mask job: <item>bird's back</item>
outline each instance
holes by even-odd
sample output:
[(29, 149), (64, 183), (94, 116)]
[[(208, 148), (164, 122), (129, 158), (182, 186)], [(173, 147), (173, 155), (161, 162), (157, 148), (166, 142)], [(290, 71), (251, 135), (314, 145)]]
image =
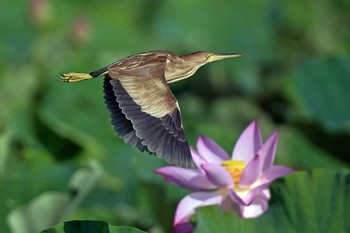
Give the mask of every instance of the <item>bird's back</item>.
[(138, 54), (132, 55), (121, 59), (107, 66), (108, 69), (111, 70), (116, 73), (130, 72), (134, 69), (139, 69), (144, 68), (150, 65), (155, 66), (153, 65), (158, 65), (157, 64), (161, 66), (165, 65), (168, 57), (173, 55), (170, 51), (162, 50), (156, 50), (152, 51), (144, 52)]

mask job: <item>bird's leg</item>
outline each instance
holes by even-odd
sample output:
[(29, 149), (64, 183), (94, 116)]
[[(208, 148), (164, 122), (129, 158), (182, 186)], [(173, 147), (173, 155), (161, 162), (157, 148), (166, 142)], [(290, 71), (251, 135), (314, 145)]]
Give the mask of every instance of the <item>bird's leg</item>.
[(90, 79), (95, 78), (101, 75), (106, 75), (108, 72), (108, 68), (106, 67), (104, 67), (100, 69), (92, 72), (90, 73), (73, 73), (75, 72), (65, 74), (61, 74), (60, 80), (63, 82), (77, 82)]
[(65, 82), (77, 82), (90, 79), (94, 77), (87, 73), (68, 73), (66, 74), (62, 74), (60, 78), (60, 81)]

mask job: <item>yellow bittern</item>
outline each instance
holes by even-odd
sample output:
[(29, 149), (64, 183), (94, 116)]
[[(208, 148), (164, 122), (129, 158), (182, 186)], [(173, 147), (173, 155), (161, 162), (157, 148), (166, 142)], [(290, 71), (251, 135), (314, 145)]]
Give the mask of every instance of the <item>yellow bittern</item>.
[(190, 149), (184, 132), (178, 103), (167, 83), (173, 82), (184, 79), (194, 74), (198, 68), (210, 62), (227, 58), (237, 57), (241, 55), (236, 53), (226, 54), (217, 54), (206, 52), (199, 52), (178, 56), (171, 52), (162, 50), (156, 50), (132, 55), (117, 61), (98, 70), (90, 73), (68, 73), (62, 75), (61, 81), (66, 82), (76, 82), (93, 78), (104, 75), (104, 98), (111, 115), (112, 124), (120, 137), (127, 143), (143, 152), (146, 151), (164, 159), (168, 162), (180, 166), (188, 167), (193, 165)]

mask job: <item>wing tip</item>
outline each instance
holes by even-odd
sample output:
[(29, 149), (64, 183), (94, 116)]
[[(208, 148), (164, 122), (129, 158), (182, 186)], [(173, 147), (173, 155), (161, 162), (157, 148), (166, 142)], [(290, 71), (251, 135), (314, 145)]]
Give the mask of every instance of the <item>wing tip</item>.
[(171, 149), (166, 152), (163, 156), (162, 158), (167, 162), (176, 166), (186, 168), (193, 168), (195, 167), (190, 150), (187, 141), (185, 142), (177, 141), (177, 143), (173, 144)]

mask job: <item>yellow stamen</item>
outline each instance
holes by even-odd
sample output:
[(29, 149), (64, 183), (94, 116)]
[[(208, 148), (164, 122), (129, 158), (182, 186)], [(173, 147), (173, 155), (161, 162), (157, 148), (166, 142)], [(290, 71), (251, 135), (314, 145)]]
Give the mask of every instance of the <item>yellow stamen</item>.
[(245, 161), (237, 160), (225, 160), (227, 161), (223, 161), (221, 164), (231, 175), (236, 185), (237, 184), (238, 184), (240, 180), (242, 173), (246, 165), (246, 163)]

